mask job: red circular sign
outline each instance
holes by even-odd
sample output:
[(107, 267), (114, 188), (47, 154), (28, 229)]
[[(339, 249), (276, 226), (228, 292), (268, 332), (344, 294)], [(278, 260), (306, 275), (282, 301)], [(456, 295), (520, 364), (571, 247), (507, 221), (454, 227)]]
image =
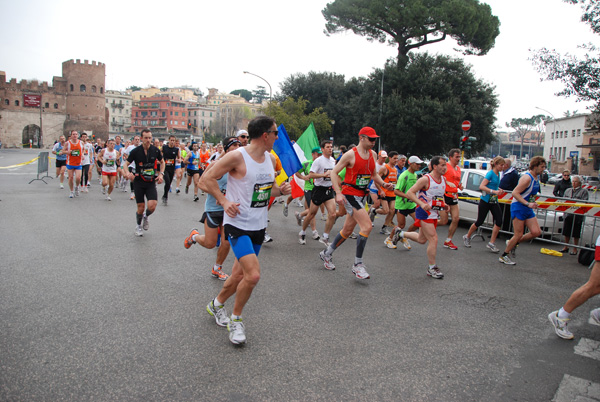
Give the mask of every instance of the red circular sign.
[(466, 120), (462, 122), (462, 130), (465, 131), (469, 131), (471, 127), (471, 122), (467, 120)]

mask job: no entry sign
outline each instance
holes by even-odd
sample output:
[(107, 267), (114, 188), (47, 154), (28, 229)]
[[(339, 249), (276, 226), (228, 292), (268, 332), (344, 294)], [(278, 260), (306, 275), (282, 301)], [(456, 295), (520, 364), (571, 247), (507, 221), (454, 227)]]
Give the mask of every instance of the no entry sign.
[(466, 120), (462, 122), (462, 130), (465, 131), (469, 131), (471, 127), (471, 122), (467, 120)]

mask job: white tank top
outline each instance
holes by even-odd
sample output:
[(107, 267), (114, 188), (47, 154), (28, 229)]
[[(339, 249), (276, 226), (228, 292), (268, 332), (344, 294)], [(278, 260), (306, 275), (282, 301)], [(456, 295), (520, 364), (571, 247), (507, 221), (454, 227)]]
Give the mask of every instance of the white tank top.
[(254, 161), (244, 148), (240, 148), (234, 152), (240, 152), (243, 156), (246, 168), (246, 173), (244, 177), (240, 179), (235, 178), (231, 175), (228, 175), (226, 198), (231, 201), (239, 204), (238, 208), (240, 212), (234, 219), (225, 213), (223, 223), (231, 225), (239, 229), (251, 231), (260, 230), (267, 227), (268, 213), (268, 205), (271, 194), (271, 190), (275, 179), (275, 173), (270, 152), (264, 152), (265, 159), (261, 164)]
[(102, 166), (102, 171), (105, 172), (109, 173), (113, 173), (117, 171), (117, 165), (116, 161), (117, 157), (117, 152), (116, 150), (110, 151), (106, 148), (103, 155), (104, 162)]
[[(441, 181), (438, 182), (429, 174), (424, 175), (429, 179), (429, 186), (427, 190), (423, 190), (419, 191), (418, 198), (432, 206), (432, 201), (435, 199), (442, 201), (444, 200), (444, 195), (446, 188), (446, 181), (444, 176), (441, 177)], [(432, 208), (426, 218), (417, 218), (422, 219), (436, 219), (439, 217), (438, 210)]]

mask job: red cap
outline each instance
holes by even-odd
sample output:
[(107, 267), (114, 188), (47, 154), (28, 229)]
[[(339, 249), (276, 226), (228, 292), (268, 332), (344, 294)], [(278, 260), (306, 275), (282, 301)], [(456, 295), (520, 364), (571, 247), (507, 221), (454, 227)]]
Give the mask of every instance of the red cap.
[(359, 136), (362, 135), (364, 135), (370, 138), (379, 138), (379, 136), (378, 136), (373, 128), (366, 126), (367, 127), (363, 127), (359, 132)]

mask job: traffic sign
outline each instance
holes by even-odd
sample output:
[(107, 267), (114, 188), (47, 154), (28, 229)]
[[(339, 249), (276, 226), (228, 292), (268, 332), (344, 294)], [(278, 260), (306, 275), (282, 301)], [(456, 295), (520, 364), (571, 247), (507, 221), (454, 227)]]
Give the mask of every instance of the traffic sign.
[(466, 120), (462, 122), (462, 130), (465, 131), (469, 131), (471, 127), (471, 122), (467, 120)]

